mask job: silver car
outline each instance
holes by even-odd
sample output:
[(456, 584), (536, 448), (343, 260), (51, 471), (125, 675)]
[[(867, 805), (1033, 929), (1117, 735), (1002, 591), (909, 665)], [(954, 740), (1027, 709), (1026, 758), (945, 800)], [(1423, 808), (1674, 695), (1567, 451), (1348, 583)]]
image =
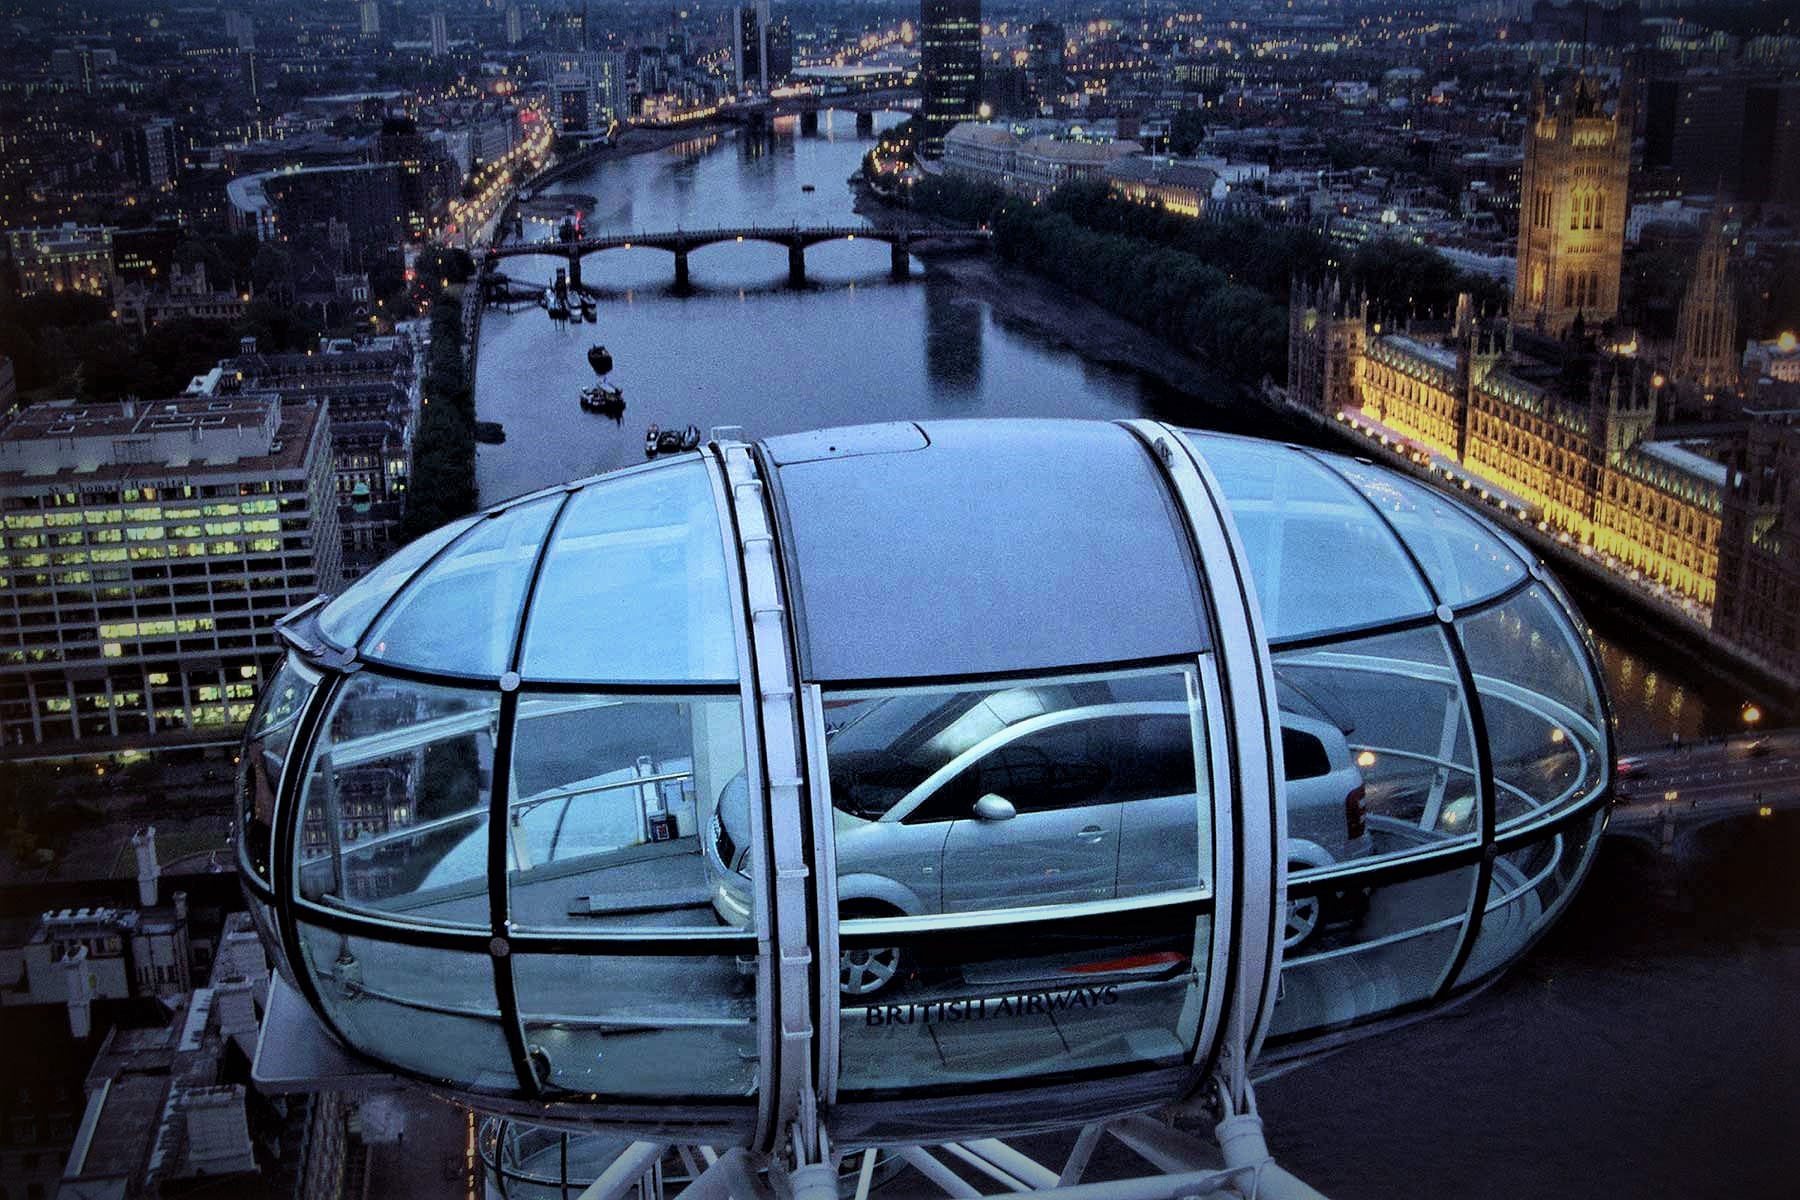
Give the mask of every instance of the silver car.
[[(916, 915), (1107, 899), (1196, 887), (1200, 883), (1194, 724), (1187, 704), (1162, 700), (1084, 704), (1053, 684), (981, 695), (901, 694), (851, 705), (852, 719), (827, 726), (840, 911), (842, 917)], [(1345, 825), (1351, 787), (1360, 803), (1361, 779), (1335, 726), (1296, 716), (1293, 736), (1323, 746), (1324, 772), (1308, 775), (1289, 791), (1290, 810), (1297, 804), (1295, 864), (1315, 865), (1326, 855), (1355, 853), (1355, 839)], [(747, 792), (741, 777), (724, 789), (706, 849), (715, 874), (714, 905), (727, 923), (749, 923)], [(873, 996), (903, 971), (902, 953), (894, 948), (847, 951), (840, 965), (841, 988), (846, 996)]]

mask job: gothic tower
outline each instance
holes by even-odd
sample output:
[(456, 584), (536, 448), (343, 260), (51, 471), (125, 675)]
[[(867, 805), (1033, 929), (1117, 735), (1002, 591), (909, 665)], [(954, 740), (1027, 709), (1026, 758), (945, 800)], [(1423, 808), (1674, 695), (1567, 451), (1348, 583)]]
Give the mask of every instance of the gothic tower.
[(1738, 372), (1736, 349), (1736, 306), (1730, 278), (1730, 244), (1724, 232), (1725, 207), (1716, 205), (1707, 222), (1693, 276), (1679, 311), (1672, 374), (1676, 380), (1697, 390), (1710, 406), (1717, 394), (1735, 386)]
[(1628, 85), (1621, 89), (1613, 114), (1603, 111), (1593, 78), (1584, 73), (1552, 100), (1546, 97), (1541, 79), (1537, 82), (1525, 138), (1513, 311), (1515, 322), (1560, 337), (1579, 312), (1590, 329), (1618, 315), (1624, 229), (1628, 210), (1632, 120)]
[(1290, 284), (1288, 395), (1313, 411), (1328, 416), (1357, 405), (1355, 374), (1365, 348), (1368, 305), (1366, 299), (1346, 288), (1340, 279), (1334, 276), (1315, 285), (1296, 278)]

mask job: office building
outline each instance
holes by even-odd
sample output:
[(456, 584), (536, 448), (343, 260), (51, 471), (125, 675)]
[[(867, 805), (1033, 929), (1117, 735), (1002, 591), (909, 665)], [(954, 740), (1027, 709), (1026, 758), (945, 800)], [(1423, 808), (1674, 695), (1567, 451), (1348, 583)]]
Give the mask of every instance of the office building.
[(449, 45), (447, 29), (447, 19), (445, 13), (440, 10), (430, 13), (430, 49), (433, 57), (445, 57), (449, 51)]
[(258, 353), (251, 338), (238, 356), (221, 361), (197, 389), (219, 397), (256, 394), (304, 397), (329, 408), (331, 446), (345, 578), (357, 577), (394, 550), (393, 533), (399, 521), (411, 475), (413, 442), (421, 400), (418, 349), (408, 335), (397, 334), (361, 342), (333, 341), (306, 353)]
[(769, 0), (756, 0), (753, 4), (734, 7), (732, 17), (732, 46), (735, 90), (740, 93), (747, 91), (767, 92), (769, 84)]
[(137, 186), (147, 190), (163, 190), (172, 186), (179, 172), (180, 162), (176, 127), (171, 120), (159, 119), (131, 128), (123, 141), (127, 168)]
[(923, 158), (936, 159), (943, 157), (944, 138), (957, 123), (977, 117), (981, 91), (981, 21), (979, 0), (923, 0), (919, 35), (921, 48), (920, 71), (922, 135), (917, 149)]
[(271, 627), (279, 615), (340, 584), (340, 555), (328, 412), (322, 404), (248, 396), (106, 403), (61, 401), (28, 406), (0, 429), (0, 584), (0, 742), (9, 750), (80, 743), (84, 751), (231, 738), (248, 715), (263, 672), (280, 645)]
[(7, 251), (16, 270), (20, 295), (61, 292), (82, 292), (103, 297), (110, 294), (112, 287), (112, 228), (103, 226), (78, 226), (71, 222), (56, 227), (10, 230), (5, 233)]

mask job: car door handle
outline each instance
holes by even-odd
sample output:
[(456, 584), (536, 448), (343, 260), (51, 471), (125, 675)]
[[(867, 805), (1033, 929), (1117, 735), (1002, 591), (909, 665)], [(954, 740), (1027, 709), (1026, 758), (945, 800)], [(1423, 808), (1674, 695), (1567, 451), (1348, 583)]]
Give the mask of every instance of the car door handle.
[(1090, 844), (1095, 844), (1103, 840), (1105, 836), (1105, 830), (1101, 827), (1096, 825), (1083, 828), (1075, 836), (1077, 840)]

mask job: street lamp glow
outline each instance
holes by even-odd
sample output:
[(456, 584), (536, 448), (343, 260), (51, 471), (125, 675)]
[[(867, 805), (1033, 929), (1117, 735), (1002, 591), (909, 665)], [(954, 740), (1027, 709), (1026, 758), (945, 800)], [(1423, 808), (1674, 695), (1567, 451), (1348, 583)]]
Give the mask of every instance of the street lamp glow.
[(1746, 703), (1741, 712), (1742, 719), (1747, 726), (1754, 727), (1762, 718), (1760, 707), (1753, 703)]

